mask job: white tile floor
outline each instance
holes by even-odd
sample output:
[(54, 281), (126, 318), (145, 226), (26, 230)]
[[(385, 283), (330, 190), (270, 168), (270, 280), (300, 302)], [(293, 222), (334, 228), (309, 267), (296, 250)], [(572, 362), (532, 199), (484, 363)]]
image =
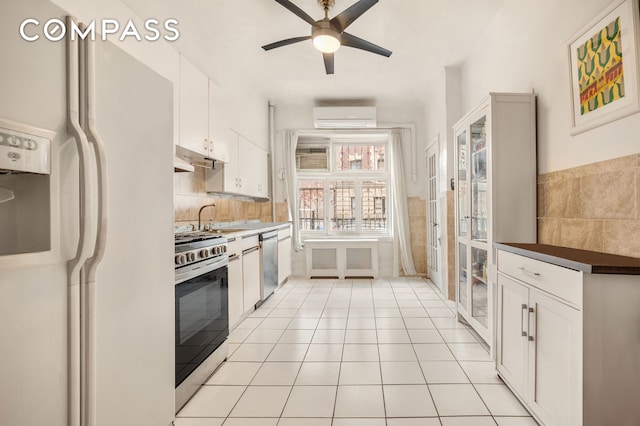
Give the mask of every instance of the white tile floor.
[(485, 426), (533, 426), (537, 424), (496, 375), (489, 355), (465, 326), (455, 320), (452, 303), (442, 299), (431, 283), (418, 278), (402, 278), (389, 280), (291, 280), (236, 328), (229, 337), (229, 358), (178, 415), (175, 426)]

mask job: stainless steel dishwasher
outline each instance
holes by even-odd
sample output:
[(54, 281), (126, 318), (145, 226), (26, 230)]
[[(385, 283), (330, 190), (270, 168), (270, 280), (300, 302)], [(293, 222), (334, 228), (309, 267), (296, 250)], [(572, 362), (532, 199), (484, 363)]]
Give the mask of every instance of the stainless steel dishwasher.
[(261, 299), (260, 304), (266, 300), (274, 291), (278, 285), (278, 233), (277, 230), (260, 234), (259, 236), (261, 251), (261, 264), (262, 268), (261, 291)]

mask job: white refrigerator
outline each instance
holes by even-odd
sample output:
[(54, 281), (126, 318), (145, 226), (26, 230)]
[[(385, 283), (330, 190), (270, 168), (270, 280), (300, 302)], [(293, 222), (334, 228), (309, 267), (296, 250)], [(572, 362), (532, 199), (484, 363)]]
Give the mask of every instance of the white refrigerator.
[[(95, 42), (96, 126), (104, 144), (108, 174), (108, 195), (106, 251), (96, 273), (95, 300), (95, 423), (99, 426), (168, 426), (174, 420), (174, 343), (173, 192), (173, 92), (171, 83), (110, 42)], [(75, 255), (79, 236), (79, 160), (75, 142), (67, 130), (67, 58), (65, 41), (53, 42), (43, 38), (31, 43), (21, 39), (17, 28), (24, 18), (34, 18), (43, 23), (52, 18), (65, 19), (66, 12), (44, 0), (5, 1), (0, 14), (0, 118), (55, 132), (51, 145), (51, 175), (43, 178), (0, 173), (0, 186), (12, 190), (15, 198), (0, 204), (0, 395), (0, 424), (20, 426), (68, 426), (76, 406), (69, 394), (70, 355), (69, 314), (71, 309), (68, 263)]]

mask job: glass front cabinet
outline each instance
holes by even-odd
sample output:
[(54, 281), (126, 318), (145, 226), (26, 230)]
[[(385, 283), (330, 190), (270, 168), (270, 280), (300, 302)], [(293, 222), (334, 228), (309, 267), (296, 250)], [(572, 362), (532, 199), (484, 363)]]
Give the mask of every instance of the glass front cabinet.
[(454, 126), (454, 134), (456, 150), (455, 160), (456, 240), (456, 301), (458, 316), (472, 326), (492, 349), (494, 345), (495, 291), (497, 279), (496, 255), (493, 242), (509, 242), (532, 243), (537, 242), (536, 213), (536, 171), (535, 94), (493, 93)]

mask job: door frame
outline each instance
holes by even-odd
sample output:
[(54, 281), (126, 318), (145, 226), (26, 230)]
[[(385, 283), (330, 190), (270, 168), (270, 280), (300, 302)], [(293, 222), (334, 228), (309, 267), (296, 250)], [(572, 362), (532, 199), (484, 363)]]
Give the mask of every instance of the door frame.
[[(447, 296), (447, 286), (443, 287), (442, 278), (442, 246), (441, 242), (442, 230), (442, 225), (440, 221), (441, 212), (439, 182), (440, 184), (440, 167), (439, 163), (440, 157), (440, 136), (438, 133), (434, 140), (425, 148), (426, 192), (425, 202), (426, 204), (426, 240), (427, 268), (428, 276), (431, 280), (440, 290), (443, 295)], [(435, 155), (434, 172), (435, 186), (434, 190), (435, 212), (435, 218), (431, 217), (430, 203), (431, 203), (429, 167), (429, 154)], [(436, 263), (436, 268), (432, 269), (432, 249), (435, 249)], [(435, 247), (431, 246), (432, 242), (430, 236), (435, 236)]]

